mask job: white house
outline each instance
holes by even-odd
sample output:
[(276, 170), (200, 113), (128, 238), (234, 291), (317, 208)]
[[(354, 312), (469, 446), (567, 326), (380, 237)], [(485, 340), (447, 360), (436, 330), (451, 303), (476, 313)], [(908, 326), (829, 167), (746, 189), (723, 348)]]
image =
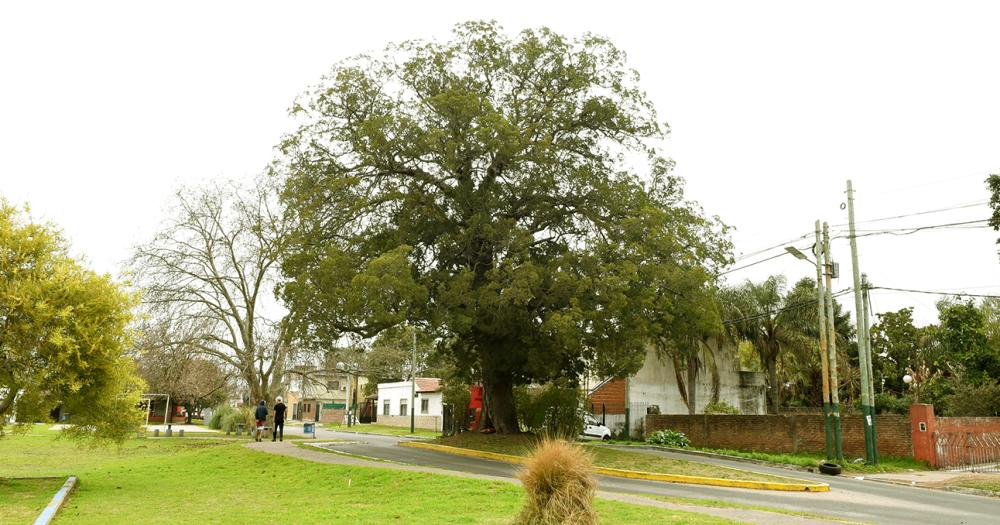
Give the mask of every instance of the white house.
[(415, 427), (430, 430), (441, 431), (443, 421), (443, 405), (441, 380), (437, 378), (416, 378), (416, 398), (411, 401), (411, 382), (407, 381), (378, 384), (378, 410), (377, 423), (402, 427), (409, 427), (411, 418), (411, 410), (416, 409), (414, 420)]

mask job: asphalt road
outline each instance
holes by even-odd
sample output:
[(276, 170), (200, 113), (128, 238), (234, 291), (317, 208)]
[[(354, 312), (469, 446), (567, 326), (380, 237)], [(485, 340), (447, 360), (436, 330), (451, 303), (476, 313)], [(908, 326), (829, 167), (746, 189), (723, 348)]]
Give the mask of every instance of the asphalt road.
[[(714, 464), (829, 483), (832, 491), (825, 493), (807, 493), (749, 490), (597, 476), (600, 490), (637, 495), (658, 495), (720, 500), (749, 505), (757, 505), (816, 513), (856, 522), (907, 525), (915, 524), (978, 525), (1000, 524), (1000, 499), (854, 479), (846, 476), (835, 477), (661, 451), (648, 450), (640, 452), (680, 459)], [(336, 449), (351, 454), (402, 463), (485, 475), (513, 478), (519, 466), (500, 462), (454, 455), (421, 449), (396, 446), (404, 438), (372, 435), (361, 435), (331, 431), (318, 432), (317, 438), (353, 439), (359, 443), (335, 445)]]

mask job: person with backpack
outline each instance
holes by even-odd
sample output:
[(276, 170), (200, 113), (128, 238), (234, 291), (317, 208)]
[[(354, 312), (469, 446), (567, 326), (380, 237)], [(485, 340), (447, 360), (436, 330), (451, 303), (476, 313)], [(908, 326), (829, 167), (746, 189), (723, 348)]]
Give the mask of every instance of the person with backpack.
[(261, 442), (261, 434), (262, 428), (265, 424), (268, 414), (268, 410), (265, 401), (261, 400), (255, 411), (256, 429), (256, 441)]

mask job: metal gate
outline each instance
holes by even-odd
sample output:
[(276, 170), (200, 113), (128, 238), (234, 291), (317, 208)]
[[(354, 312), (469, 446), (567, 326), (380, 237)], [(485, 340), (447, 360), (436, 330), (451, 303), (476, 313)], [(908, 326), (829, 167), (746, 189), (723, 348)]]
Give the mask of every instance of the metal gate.
[(1000, 433), (976, 432), (940, 432), (935, 432), (935, 440), (938, 468), (950, 470), (976, 472), (1000, 472)]

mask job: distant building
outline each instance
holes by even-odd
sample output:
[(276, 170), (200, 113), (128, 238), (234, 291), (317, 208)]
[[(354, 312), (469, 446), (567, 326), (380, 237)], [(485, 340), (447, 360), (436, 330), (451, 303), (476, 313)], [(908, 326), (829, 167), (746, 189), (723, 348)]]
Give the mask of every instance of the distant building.
[[(611, 377), (602, 379), (589, 389), (587, 407), (599, 420), (603, 419), (612, 430), (616, 430), (615, 425), (623, 426), (627, 398), (630, 410), (630, 424), (634, 431), (642, 431), (644, 416), (648, 413), (677, 414), (689, 414), (689, 409), (678, 387), (678, 377), (683, 378), (685, 390), (689, 393), (691, 386), (686, 384), (687, 376), (683, 371), (678, 374), (671, 359), (661, 359), (651, 345), (647, 350), (643, 367), (626, 381), (625, 377)], [(707, 405), (714, 401), (722, 402), (736, 409), (742, 414), (766, 414), (764, 377), (762, 373), (741, 371), (735, 347), (728, 343), (712, 339), (702, 351), (702, 362), (713, 363), (699, 371), (695, 386), (695, 413), (703, 413)]]
[[(345, 423), (349, 398), (351, 405), (356, 407), (361, 400), (357, 397), (367, 382), (365, 378), (334, 371), (320, 371), (308, 374), (305, 378), (300, 376), (290, 377), (285, 383), (289, 385), (284, 396), (284, 402), (289, 407), (292, 419), (297, 420), (337, 424)], [(351, 387), (354, 391), (348, 396)]]
[(415, 427), (429, 430), (440, 431), (443, 423), (443, 396), (440, 378), (416, 378), (416, 399), (411, 401), (411, 382), (407, 381), (378, 384), (377, 413), (377, 423), (401, 427), (410, 427), (411, 410), (416, 410), (415, 417)]

